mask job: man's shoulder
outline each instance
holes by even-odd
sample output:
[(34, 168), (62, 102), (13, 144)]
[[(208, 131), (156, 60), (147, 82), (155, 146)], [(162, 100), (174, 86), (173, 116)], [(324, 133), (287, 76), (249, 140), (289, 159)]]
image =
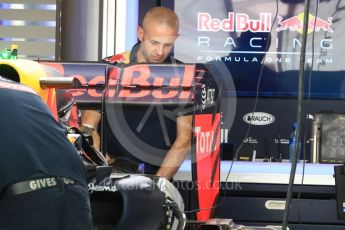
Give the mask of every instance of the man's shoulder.
[(121, 63), (125, 64), (129, 64), (130, 60), (130, 52), (126, 52), (128, 51), (124, 52), (119, 54), (117, 54), (103, 58), (102, 61), (112, 64), (117, 64)]

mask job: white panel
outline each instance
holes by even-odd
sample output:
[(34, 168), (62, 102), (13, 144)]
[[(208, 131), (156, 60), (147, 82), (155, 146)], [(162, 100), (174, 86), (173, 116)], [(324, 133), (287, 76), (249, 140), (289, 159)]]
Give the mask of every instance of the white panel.
[(137, 37), (138, 17), (139, 12), (138, 6), (139, 8), (139, 4), (138, 0), (133, 0), (129, 1), (126, 1), (127, 5), (126, 6), (126, 39), (125, 37), (126, 45), (126, 50), (130, 50), (137, 42), (138, 38)]
[(125, 51), (126, 51), (126, 1), (122, 0), (117, 0), (116, 3), (116, 32), (115, 36), (116, 36), (115, 50), (116, 52), (114, 53), (121, 53)]
[(115, 0), (104, 0), (103, 5), (103, 27), (102, 54), (102, 58), (108, 56), (113, 55), (115, 52), (115, 4)]
[(137, 39), (138, 14), (138, 4), (139, 6), (138, 0), (125, 1), (121, 0), (116, 0), (116, 26), (115, 43), (115, 47), (116, 53), (121, 53), (125, 51), (129, 51), (134, 44), (136, 43)]

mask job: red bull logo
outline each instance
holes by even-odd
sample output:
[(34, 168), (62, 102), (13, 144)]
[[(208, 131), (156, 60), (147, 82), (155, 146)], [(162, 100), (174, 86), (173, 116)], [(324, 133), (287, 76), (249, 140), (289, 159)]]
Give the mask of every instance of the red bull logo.
[(278, 24), (281, 26), (277, 28), (277, 32), (284, 31), (284, 30), (297, 31), (299, 29), (303, 28), (303, 26), (302, 21), (298, 18), (300, 17), (296, 16), (283, 20), (284, 19), (280, 16), (278, 16)]
[(334, 30), (330, 27), (332, 24), (332, 17), (329, 17), (326, 21), (317, 17), (315, 18), (314, 16), (314, 19), (309, 20), (308, 25), (308, 29), (312, 29), (318, 32), (322, 29), (324, 31), (332, 33), (333, 31)]
[(240, 32), (244, 32), (248, 31), (255, 32), (271, 32), (271, 25), (272, 21), (271, 17), (271, 13), (261, 13), (258, 19), (251, 19), (248, 14), (240, 13), (228, 12), (228, 17), (224, 19), (221, 19), (213, 17), (209, 13), (205, 12), (198, 12), (198, 22), (197, 27), (198, 31), (215, 32), (221, 31), (228, 32), (234, 32), (232, 31)]
[[(284, 17), (278, 16), (278, 22), (277, 22), (279, 26), (276, 30), (278, 32), (287, 30), (292, 31), (296, 31), (302, 34), (303, 28), (304, 13), (301, 13), (296, 16), (295, 16), (285, 19), (282, 18)], [(324, 20), (311, 14), (309, 14), (308, 29), (308, 33), (310, 33), (314, 31), (317, 32), (321, 31), (333, 33), (333, 29), (331, 28), (332, 22), (332, 17), (330, 17), (326, 20)]]

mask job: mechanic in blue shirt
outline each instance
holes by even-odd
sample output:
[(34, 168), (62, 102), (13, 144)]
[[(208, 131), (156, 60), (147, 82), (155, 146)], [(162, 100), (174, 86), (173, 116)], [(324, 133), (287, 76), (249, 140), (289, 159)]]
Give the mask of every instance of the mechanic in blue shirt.
[(47, 107), (32, 88), (0, 77), (0, 141), (0, 229), (48, 229), (52, 230), (57, 229), (92, 229), (92, 221), (89, 197), (86, 183), (85, 168), (75, 148), (66, 138), (65, 131), (56, 121)]

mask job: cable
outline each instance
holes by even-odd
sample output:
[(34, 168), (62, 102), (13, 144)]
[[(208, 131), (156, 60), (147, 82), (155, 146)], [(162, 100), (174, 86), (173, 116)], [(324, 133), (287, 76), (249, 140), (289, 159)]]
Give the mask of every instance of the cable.
[[(312, 60), (308, 77), (308, 89), (307, 100), (305, 106), (305, 111), (309, 111), (310, 102), (311, 90), (311, 82), (312, 84), (311, 77), (314, 66), (315, 48), (315, 32), (316, 20), (318, 16), (319, 4), (319, 0), (317, 0), (316, 3), (315, 16), (314, 20), (314, 24), (312, 36)], [(302, 186), (304, 183), (305, 170), (306, 160), (306, 145), (307, 133), (310, 128), (310, 124), (308, 121), (307, 123), (304, 134), (303, 141), (303, 160), (302, 173), (301, 184), (297, 198), (297, 202), (300, 198), (302, 193)], [(297, 209), (298, 220), (300, 225), (302, 224), (301, 219), (299, 205)]]
[[(263, 73), (264, 64), (262, 64), (261, 67), (259, 76), (256, 89), (256, 96), (252, 112), (252, 114), (256, 112), (257, 105), (258, 101), (259, 95), (260, 84)], [(268, 50), (271, 40), (271, 35), (273, 27), (277, 19), (279, 9), (278, 6), (278, 0), (276, 0), (276, 13), (272, 22), (272, 23), (266, 45), (265, 50), (266, 51)], [(236, 151), (232, 161), (231, 162), (230, 168), (227, 174), (225, 182), (227, 182), (231, 172), (233, 165), (234, 161), (237, 159), (239, 151), (240, 151), (244, 144), (243, 140), (242, 142)], [(252, 124), (252, 120), (250, 120), (250, 122), (248, 126), (244, 140), (247, 140), (251, 129)]]
[[(100, 151), (105, 157), (106, 151), (106, 134), (105, 123), (105, 119), (107, 119), (106, 112), (106, 98), (108, 87), (108, 83), (109, 79), (106, 77), (105, 77), (104, 88), (103, 86), (101, 101), (101, 127), (100, 131), (101, 135)], [(104, 76), (106, 76), (107, 76), (108, 66), (105, 70)]]
[(292, 163), (288, 188), (285, 207), (283, 217), (282, 230), (286, 230), (287, 226), (290, 208), (291, 201), (292, 197), (292, 191), (296, 170), (297, 165), (298, 149), (300, 145), (298, 140), (300, 139), (301, 121), (302, 108), (304, 77), (305, 62), (306, 48), (307, 37), (309, 16), (310, 0), (305, 0), (305, 8), (304, 13), (303, 30), (302, 43), (300, 57), (300, 67), (298, 85), (298, 89), (297, 112), (297, 124), (296, 137), (297, 143), (294, 147), (294, 156), (292, 160)]
[[(260, 70), (259, 76), (256, 89), (256, 96), (252, 112), (252, 114), (255, 113), (257, 106), (259, 95), (260, 84), (263, 73), (264, 64), (262, 63)], [(271, 41), (271, 37), (273, 26), (275, 23), (277, 19), (279, 9), (278, 6), (278, 0), (276, 0), (276, 12), (273, 20), (271, 26), (269, 34), (267, 38), (267, 42), (265, 47), (265, 51), (267, 51), (269, 47)], [(237, 158), (239, 152), (243, 146), (244, 142), (242, 141), (240, 145), (236, 150), (235, 154), (232, 159), (230, 167), (225, 180), (225, 183), (227, 183), (231, 172), (233, 167), (234, 162)], [(248, 126), (244, 140), (247, 140), (251, 129), (252, 124), (251, 120)], [(225, 202), (221, 201), (215, 205), (210, 208), (206, 209), (207, 210), (214, 209), (220, 206)], [(224, 193), (224, 197), (226, 197), (226, 194), (227, 190), (225, 189)], [(197, 211), (201, 211), (204, 209), (201, 209)], [(191, 210), (194, 211), (196, 210)]]
[[(317, 0), (316, 5), (316, 10), (315, 15), (313, 32), (312, 41), (312, 59), (311, 68), (310, 66), (311, 71), (309, 72), (308, 81), (309, 86), (308, 89), (308, 96), (306, 106), (309, 106), (311, 90), (311, 77), (312, 71), (314, 67), (314, 57), (315, 29), (315, 22), (317, 18), (318, 14), (318, 10), (320, 1), (318, 0)], [(303, 161), (303, 165), (302, 176), (301, 185), (303, 185), (304, 181), (305, 167), (305, 161)], [(337, 5), (336, 10), (332, 15), (332, 18), (336, 13), (337, 11), (345, 9), (345, 7), (340, 7), (339, 9), (339, 5), (341, 1), (338, 1)], [(306, 127), (303, 143), (306, 143), (306, 140), (307, 130), (309, 130), (309, 123), (307, 123), (307, 129)], [(299, 207), (298, 206), (297, 212), (299, 224), (303, 224), (301, 222), (301, 219)], [(297, 199), (298, 200), (300, 199), (302, 191), (302, 186), (301, 186), (299, 190), (298, 196)], [(304, 160), (306, 157), (306, 150), (304, 146), (303, 151)], [(321, 64), (319, 62), (317, 69), (318, 70), (320, 70), (320, 66)], [(309, 111), (309, 107), (305, 109), (307, 110), (305, 111)], [(322, 54), (321, 52), (320, 57)], [(325, 35), (327, 33), (326, 31)]]

